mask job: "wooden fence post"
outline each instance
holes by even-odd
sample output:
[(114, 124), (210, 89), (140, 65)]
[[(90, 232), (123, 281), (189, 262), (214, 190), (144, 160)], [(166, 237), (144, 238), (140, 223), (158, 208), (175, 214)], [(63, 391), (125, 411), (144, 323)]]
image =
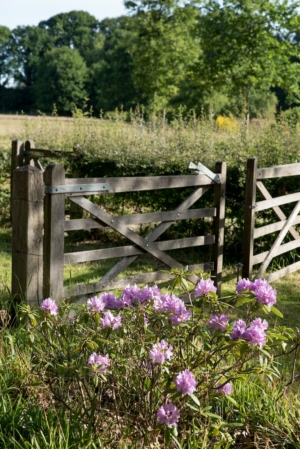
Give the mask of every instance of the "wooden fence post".
[(256, 192), (257, 168), (257, 158), (252, 158), (247, 160), (247, 169), (246, 180), (245, 197), (244, 220), (243, 252), (242, 259), (243, 264), (242, 271), (242, 277), (251, 279), (252, 275), (253, 265), (254, 232), (255, 218)]
[(217, 288), (217, 292), (220, 297), (221, 295), (222, 274), (223, 264), (224, 240), (225, 216), (225, 205), (226, 183), (226, 176), (227, 168), (225, 162), (217, 162), (215, 166), (215, 173), (220, 175), (220, 184), (215, 183), (214, 192), (214, 206), (217, 210), (216, 217), (214, 217), (213, 228), (214, 228), (215, 242), (213, 246), (213, 255), (214, 269), (212, 273), (214, 277), (214, 283)]
[[(55, 194), (55, 193), (45, 195), (44, 222), (44, 270), (43, 272), (44, 298), (51, 297), (58, 302), (62, 300), (63, 290), (64, 249), (64, 232), (65, 210), (65, 195), (61, 193)], [(64, 167), (60, 165), (51, 164), (47, 166), (44, 175), (45, 185), (50, 186), (61, 185), (65, 185), (65, 172)]]
[(13, 178), (13, 194), (11, 202), (12, 206), (11, 210), (12, 216), (12, 293), (17, 301), (24, 299), (30, 304), (38, 304), (42, 297), (43, 236), (43, 198), (44, 194), (43, 183), (43, 173), (35, 167), (23, 166), (14, 171)]
[(12, 209), (13, 187), (13, 181), (14, 171), (18, 168), (23, 166), (24, 165), (23, 161), (24, 155), (24, 145), (22, 141), (18, 140), (14, 140), (12, 141), (11, 150), (11, 167), (10, 188), (10, 218), (12, 221)]
[(27, 154), (26, 153), (27, 152), (35, 148), (35, 144), (34, 141), (30, 140), (28, 141), (26, 141), (25, 144), (25, 164), (28, 165), (35, 166), (35, 162), (31, 155)]

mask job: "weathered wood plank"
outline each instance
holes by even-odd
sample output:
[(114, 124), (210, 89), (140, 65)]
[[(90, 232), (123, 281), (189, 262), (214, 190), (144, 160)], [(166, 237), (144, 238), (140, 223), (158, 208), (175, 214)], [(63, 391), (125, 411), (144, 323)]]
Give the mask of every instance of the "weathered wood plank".
[[(126, 257), (121, 260), (104, 275), (102, 279), (104, 282), (108, 282), (116, 277), (130, 265), (138, 256), (129, 256), (131, 257)], [(201, 187), (197, 189), (188, 196), (180, 205), (175, 208), (175, 211), (183, 211), (187, 209), (193, 205), (209, 188), (209, 187)], [(168, 222), (162, 222), (145, 237), (145, 240), (154, 242), (157, 239), (172, 225), (173, 221)]]
[(277, 280), (294, 272), (300, 270), (300, 261), (297, 262), (286, 267), (273, 273), (271, 273), (265, 277), (266, 280), (271, 283)]
[(24, 165), (28, 165), (35, 166), (35, 162), (33, 157), (29, 154), (29, 150), (31, 150), (35, 148), (35, 145), (34, 141), (30, 140), (29, 140), (25, 142), (24, 160)]
[[(66, 179), (66, 185), (82, 184), (105, 183), (109, 183), (109, 193), (155, 190), (172, 188), (193, 187), (212, 185), (215, 183), (206, 176), (204, 175), (176, 175), (172, 176), (161, 176), (143, 177), (99, 178), (78, 178)], [(79, 196), (83, 193), (78, 193), (76, 194), (68, 194), (68, 196)]]
[(97, 228), (108, 227), (104, 224), (100, 224), (102, 223), (98, 220), (90, 218), (85, 218), (87, 219), (77, 219), (65, 220), (64, 227), (65, 231), (85, 230)]
[(294, 164), (289, 164), (271, 167), (257, 169), (257, 179), (266, 179), (283, 177), (300, 175), (300, 163), (296, 163)]
[[(75, 198), (72, 198), (72, 201), (79, 205), (83, 208), (88, 212), (92, 214), (108, 225), (113, 229), (118, 232), (122, 235), (130, 240), (144, 250), (144, 252), (147, 252), (168, 266), (172, 268), (183, 268), (183, 266), (173, 258), (157, 248), (153, 246), (151, 242), (148, 243), (144, 238), (130, 229), (125, 225), (117, 221), (114, 221), (112, 217), (106, 212), (102, 210), (92, 202), (83, 197), (79, 197)], [(195, 275), (195, 282), (197, 282)]]
[[(256, 186), (257, 184), (257, 187), (266, 200), (270, 200), (273, 199), (272, 197), (264, 185), (261, 181), (257, 181)], [(280, 220), (286, 220), (286, 216), (283, 212), (280, 207), (273, 207), (273, 210)], [(299, 239), (300, 237), (299, 233), (292, 227), (289, 230), (294, 239)]]
[[(114, 278), (128, 267), (138, 256), (130, 256), (132, 257), (127, 257), (118, 262), (115, 266), (110, 269), (102, 279), (106, 281)], [(189, 195), (187, 199), (182, 202), (175, 210), (179, 212), (185, 210), (193, 205), (209, 188), (209, 186), (201, 187), (197, 189)], [(154, 242), (159, 236), (169, 228), (174, 221), (164, 222), (159, 225), (144, 238), (149, 242)]]
[(43, 256), (43, 176), (42, 172), (34, 167), (26, 166), (15, 170), (13, 178), (12, 218), (12, 295), (18, 301), (24, 298), (30, 305), (37, 305), (42, 298), (42, 278)]
[[(274, 232), (280, 231), (285, 224), (286, 220), (278, 222), (259, 227), (254, 230), (254, 239), (261, 237)], [(300, 224), (300, 216), (297, 216), (293, 222), (292, 224), (293, 226), (299, 224)], [(292, 229), (294, 228), (289, 228)]]
[(25, 153), (28, 157), (32, 158), (53, 157), (60, 157), (69, 158), (74, 157), (74, 153), (69, 151), (52, 150), (46, 149), (42, 149), (30, 147), (31, 148), (26, 149)]
[(256, 188), (257, 166), (257, 158), (252, 158), (247, 161), (246, 183), (245, 196), (244, 221), (243, 248), (243, 253), (242, 260), (243, 264), (242, 271), (242, 276), (249, 279), (252, 277), (253, 259), (254, 238), (255, 214), (256, 209), (254, 209), (256, 201)]
[[(277, 250), (273, 257), (275, 257), (285, 253), (291, 251), (300, 247), (300, 240), (294, 240), (292, 241), (287, 243), (280, 246)], [(262, 253), (258, 254), (253, 257), (253, 265), (263, 262), (264, 260), (267, 256), (269, 252), (270, 251), (267, 251)]]
[(276, 254), (278, 249), (286, 235), (293, 221), (298, 214), (300, 210), (300, 201), (298, 201), (291, 214), (277, 237), (264, 261), (260, 267), (255, 277), (261, 277), (264, 273), (269, 265), (272, 259)]
[[(46, 194), (45, 197), (44, 220), (44, 274), (43, 278), (44, 288), (44, 298), (51, 297), (59, 302), (63, 297), (63, 278), (64, 256), (64, 233), (65, 211), (65, 199), (63, 194), (57, 195)], [(59, 184), (64, 184), (65, 176), (65, 171), (63, 166), (59, 165), (49, 164), (44, 173), (45, 184), (51, 186)]]
[(296, 192), (291, 194), (285, 195), (267, 200), (261, 201), (256, 204), (255, 211), (257, 212), (285, 204), (295, 202), (300, 200), (300, 192)]
[(12, 221), (12, 199), (14, 195), (13, 190), (13, 181), (14, 171), (18, 168), (23, 166), (24, 152), (24, 145), (22, 141), (20, 140), (14, 140), (12, 141), (11, 154), (11, 164), (10, 185), (10, 218)]
[(213, 251), (212, 258), (214, 262), (214, 271), (211, 273), (214, 278), (214, 283), (217, 288), (217, 292), (220, 297), (221, 294), (223, 262), (224, 240), (225, 218), (225, 206), (226, 184), (226, 176), (227, 168), (225, 162), (217, 162), (215, 166), (215, 173), (220, 175), (220, 184), (215, 183), (214, 190), (214, 205), (217, 210), (217, 212), (214, 218), (213, 226), (215, 238), (215, 243), (213, 247)]
[[(177, 221), (187, 219), (196, 219), (206, 217), (214, 217), (216, 214), (216, 208), (204, 208), (202, 209), (195, 209), (179, 212), (175, 211), (152, 213), (138, 214), (134, 214), (119, 216), (114, 216), (112, 217), (114, 221), (118, 220), (120, 222), (127, 225), (136, 225), (146, 223), (153, 223), (167, 221)], [(93, 221), (93, 219), (83, 219), (81, 220), (69, 220), (65, 222), (65, 231), (69, 230), (97, 228), (101, 227), (101, 223)], [(74, 221), (77, 223), (72, 223)]]
[[(135, 246), (125, 246), (123, 247), (118, 247), (95, 250), (67, 253), (64, 256), (64, 263), (66, 264), (109, 259), (144, 254), (144, 252)], [(212, 235), (178, 239), (167, 241), (153, 243), (153, 246), (162, 251), (172, 250), (205, 245), (214, 244), (216, 236)]]
[[(171, 279), (174, 277), (169, 273), (159, 272), (154, 272), (120, 278), (104, 282), (101, 279), (100, 281), (88, 284), (81, 284), (74, 286), (64, 288), (64, 297), (73, 296), (82, 296), (89, 295), (104, 291), (108, 291), (114, 289), (118, 289), (126, 287), (129, 283), (130, 285), (137, 284), (145, 284), (162, 281), (166, 281)], [(201, 269), (204, 272), (209, 272), (213, 269), (213, 265), (212, 261), (207, 263), (199, 264), (189, 266), (189, 270), (193, 270), (197, 268)]]

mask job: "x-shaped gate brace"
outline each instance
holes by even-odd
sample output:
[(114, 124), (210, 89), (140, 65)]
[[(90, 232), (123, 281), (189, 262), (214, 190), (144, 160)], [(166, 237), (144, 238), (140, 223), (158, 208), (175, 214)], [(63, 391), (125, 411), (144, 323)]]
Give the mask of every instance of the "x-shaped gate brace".
[[(292, 223), (293, 223), (300, 210), (300, 201), (298, 201), (292, 212), (284, 225), (264, 260), (255, 276), (256, 279), (262, 276), (275, 256), (277, 251), (288, 232), (290, 232), (292, 236), (297, 241), (300, 237), (299, 233), (292, 227)], [(256, 184), (259, 190), (266, 200), (273, 200), (273, 198), (269, 192), (261, 181), (257, 181)], [(279, 206), (274, 205), (272, 208), (280, 220), (284, 221), (287, 217)]]
[[(183, 265), (152, 244), (162, 234), (174, 223), (174, 220), (161, 223), (144, 238), (127, 227), (122, 221), (122, 217), (114, 217), (101, 209), (89, 200), (82, 196), (78, 197), (69, 197), (70, 200), (81, 207), (88, 212), (95, 216), (101, 223), (110, 227), (131, 241), (145, 252), (150, 254), (171, 268), (184, 268)], [(116, 264), (103, 276), (99, 282), (103, 283), (103, 287), (120, 273), (126, 269), (139, 256), (127, 256), (122, 259)], [(211, 186), (206, 187), (201, 187), (196, 190), (174, 210), (178, 212), (178, 213), (186, 210), (192, 206)], [(189, 277), (190, 281), (196, 284), (199, 280), (197, 276), (193, 275)]]

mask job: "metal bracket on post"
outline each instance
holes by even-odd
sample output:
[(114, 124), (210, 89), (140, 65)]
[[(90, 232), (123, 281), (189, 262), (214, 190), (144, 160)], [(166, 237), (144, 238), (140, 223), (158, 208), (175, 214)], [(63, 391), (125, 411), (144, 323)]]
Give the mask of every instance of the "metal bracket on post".
[(204, 174), (210, 178), (212, 180), (218, 184), (220, 184), (221, 183), (219, 174), (216, 174), (214, 173), (205, 166), (199, 162), (198, 163), (197, 165), (192, 162), (191, 161), (188, 168), (191, 170), (195, 170), (197, 174)]
[(90, 192), (98, 192), (109, 191), (109, 184), (107, 183), (95, 183), (93, 184), (88, 184), (66, 185), (59, 185), (49, 186), (45, 185), (44, 188), (44, 193), (47, 194), (66, 194)]

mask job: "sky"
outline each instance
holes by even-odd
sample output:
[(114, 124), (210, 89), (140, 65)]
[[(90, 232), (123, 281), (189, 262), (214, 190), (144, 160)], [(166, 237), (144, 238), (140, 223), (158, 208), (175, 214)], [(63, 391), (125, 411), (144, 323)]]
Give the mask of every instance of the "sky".
[(88, 12), (99, 20), (101, 20), (107, 17), (117, 17), (127, 13), (122, 0), (0, 0), (0, 25), (5, 26), (12, 29), (19, 25), (37, 25), (41, 20), (46, 20), (55, 15), (64, 12), (69, 12), (73, 10), (82, 10)]

